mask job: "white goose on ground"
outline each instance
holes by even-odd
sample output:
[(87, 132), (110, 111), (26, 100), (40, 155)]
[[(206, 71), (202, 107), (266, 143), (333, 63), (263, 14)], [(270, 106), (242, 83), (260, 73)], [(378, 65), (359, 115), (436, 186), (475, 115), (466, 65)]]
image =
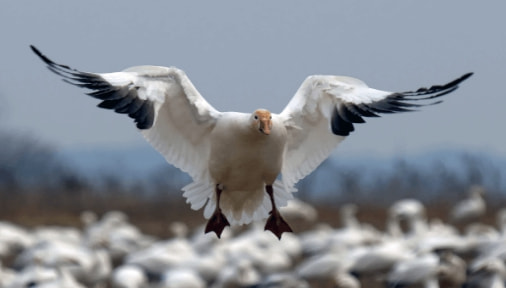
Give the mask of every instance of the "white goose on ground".
[(26, 230), (10, 222), (0, 221), (0, 260), (5, 259), (22, 251), (26, 248), (33, 244), (35, 240), (33, 236)]
[(409, 285), (418, 284), (425, 288), (439, 288), (438, 279), (438, 270), (439, 260), (438, 256), (432, 253), (424, 255), (419, 255), (416, 257), (397, 262), (392, 268), (387, 277), (387, 280), (390, 285), (389, 287), (397, 287), (405, 285)]
[(116, 268), (113, 272), (111, 276), (111, 286), (114, 288), (142, 288), (147, 286), (148, 282), (148, 278), (142, 268), (138, 266), (126, 264), (127, 265), (122, 265)]
[(103, 101), (97, 106), (127, 114), (133, 119), (143, 135), (170, 163), (189, 174), (194, 182), (184, 187), (184, 194), (193, 209), (199, 209), (205, 206), (204, 215), (209, 219), (205, 232), (214, 231), (219, 237), (225, 227), (234, 224), (243, 224), (268, 218), (264, 230), (271, 230), (279, 239), (283, 233), (292, 231), (278, 211), (277, 205), (284, 206), (291, 197), (295, 184), (315, 169), (354, 128), (353, 124), (366, 122), (362, 117), (375, 117), (382, 113), (409, 111), (414, 108), (435, 103), (416, 102), (442, 96), (457, 89), (458, 85), (473, 73), (468, 73), (446, 84), (406, 92), (394, 93), (370, 88), (362, 81), (351, 77), (314, 75), (307, 78), (282, 112), (276, 115), (265, 109), (257, 109), (253, 113), (219, 112), (203, 98), (183, 71), (175, 67), (139, 66), (113, 73), (93, 73), (83, 72), (53, 62), (31, 45), (32, 50), (47, 64), (49, 69), (62, 77), (71, 84), (93, 90), (89, 95)]
[(16, 257), (13, 265), (19, 269), (29, 267), (36, 265), (43, 267), (48, 267), (57, 269), (61, 268), (65, 270), (65, 273), (69, 273), (76, 279), (92, 286), (91, 284), (104, 283), (111, 271), (111, 265), (109, 257), (104, 250), (94, 250), (84, 246), (64, 240), (58, 240), (56, 239), (52, 241), (44, 240), (26, 249)]
[(183, 287), (186, 288), (203, 288), (207, 287), (205, 282), (196, 271), (191, 269), (185, 268), (177, 268), (175, 269), (171, 269), (165, 272), (162, 276), (161, 282), (159, 286), (161, 288)]
[[(345, 251), (338, 253), (334, 251), (327, 253), (323, 253), (304, 260), (296, 269), (296, 275), (302, 279), (323, 281), (328, 282), (344, 282), (349, 283), (357, 282), (359, 281), (348, 272), (351, 262), (347, 261), (347, 256)], [(339, 287), (344, 285), (338, 286)]]
[(502, 288), (506, 287), (505, 283), (506, 279), (506, 267), (505, 263), (501, 259), (493, 258), (486, 258), (484, 259), (477, 259), (470, 263), (469, 268), (470, 275), (469, 275), (464, 287), (477, 288), (483, 288), (487, 287), (498, 288)]
[(485, 214), (486, 210), (486, 204), (483, 198), (486, 192), (484, 188), (480, 186), (472, 186), (469, 191), (468, 197), (457, 203), (450, 212), (450, 220), (455, 223), (465, 224), (469, 224), (475, 221), (479, 220), (479, 218)]
[(1, 260), (0, 263), (0, 287), (9, 287), (11, 283), (15, 280), (16, 276), (16, 272), (13, 270), (9, 268), (3, 267)]

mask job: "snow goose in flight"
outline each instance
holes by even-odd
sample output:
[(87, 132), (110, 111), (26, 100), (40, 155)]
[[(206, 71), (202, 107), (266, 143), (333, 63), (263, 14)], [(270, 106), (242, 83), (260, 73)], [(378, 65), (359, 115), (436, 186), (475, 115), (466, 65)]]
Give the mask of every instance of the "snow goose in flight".
[(194, 181), (183, 188), (184, 195), (195, 211), (205, 206), (204, 216), (209, 219), (205, 232), (214, 231), (219, 237), (224, 228), (231, 224), (243, 224), (267, 218), (265, 229), (271, 231), (279, 238), (291, 229), (281, 216), (276, 205), (284, 206), (295, 190), (294, 185), (315, 169), (354, 128), (353, 124), (365, 122), (363, 117), (376, 117), (381, 113), (409, 111), (418, 107), (431, 104), (415, 101), (432, 99), (454, 91), (458, 85), (473, 73), (468, 73), (446, 84), (400, 93), (394, 93), (370, 88), (362, 81), (351, 77), (314, 75), (307, 78), (281, 113), (275, 114), (261, 108), (250, 113), (221, 112), (212, 107), (200, 94), (183, 71), (175, 67), (139, 66), (113, 73), (91, 73), (78, 71), (68, 66), (55, 63), (32, 46), (32, 50), (47, 64), (49, 69), (71, 84), (92, 90), (88, 95), (100, 99), (99, 107), (113, 110), (118, 113), (123, 113), (134, 119), (137, 127), (150, 144), (164, 156), (168, 162), (188, 173)]

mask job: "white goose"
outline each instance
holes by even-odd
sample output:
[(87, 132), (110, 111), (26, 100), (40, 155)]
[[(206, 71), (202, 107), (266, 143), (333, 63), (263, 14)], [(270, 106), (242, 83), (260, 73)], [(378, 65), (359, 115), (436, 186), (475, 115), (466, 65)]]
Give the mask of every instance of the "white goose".
[(265, 228), (280, 238), (283, 232), (292, 231), (280, 215), (276, 205), (284, 206), (295, 190), (294, 185), (315, 169), (354, 128), (353, 123), (364, 123), (363, 117), (376, 117), (380, 113), (409, 111), (414, 108), (435, 103), (415, 104), (415, 100), (432, 99), (454, 91), (460, 83), (473, 74), (469, 73), (449, 83), (401, 93), (395, 93), (369, 88), (362, 80), (341, 76), (308, 76), (281, 114), (274, 114), (261, 108), (251, 113), (221, 112), (212, 107), (200, 94), (183, 71), (175, 67), (139, 66), (113, 73), (94, 73), (82, 72), (52, 61), (31, 45), (32, 50), (47, 64), (49, 69), (71, 84), (93, 90), (89, 95), (103, 101), (97, 106), (127, 114), (133, 119), (143, 135), (170, 163), (188, 173), (194, 181), (183, 188), (185, 196), (193, 209), (197, 210), (205, 206), (204, 216), (209, 219), (205, 232), (214, 231), (219, 238), (224, 228), (231, 224), (243, 224), (268, 217)]
[(479, 220), (486, 212), (486, 203), (484, 199), (486, 192), (485, 188), (480, 186), (472, 186), (468, 192), (468, 197), (456, 203), (452, 210), (450, 212), (450, 219), (453, 223), (464, 224), (468, 225)]

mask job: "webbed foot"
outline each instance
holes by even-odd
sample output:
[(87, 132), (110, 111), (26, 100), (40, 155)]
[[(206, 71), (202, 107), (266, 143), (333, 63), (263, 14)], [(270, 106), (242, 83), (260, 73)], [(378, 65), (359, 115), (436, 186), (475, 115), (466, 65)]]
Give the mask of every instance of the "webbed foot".
[(223, 214), (221, 211), (221, 209), (217, 209), (213, 214), (210, 219), (209, 219), (205, 229), (205, 233), (211, 232), (211, 231), (215, 232), (218, 238), (221, 238), (221, 234), (226, 226), (230, 226), (230, 225), (227, 219)]
[(268, 218), (266, 222), (265, 229), (263, 230), (268, 230), (270, 231), (280, 239), (281, 239), (282, 233), (285, 232), (293, 232), (291, 228), (288, 224), (282, 217), (277, 209), (270, 211), (270, 215)]

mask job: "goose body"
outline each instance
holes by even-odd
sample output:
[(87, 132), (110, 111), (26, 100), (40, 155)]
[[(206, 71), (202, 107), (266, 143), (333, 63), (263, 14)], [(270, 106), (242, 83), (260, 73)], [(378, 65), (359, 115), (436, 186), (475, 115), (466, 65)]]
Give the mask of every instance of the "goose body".
[(364, 123), (363, 117), (376, 117), (383, 113), (410, 111), (419, 107), (437, 103), (430, 100), (454, 91), (458, 85), (473, 73), (468, 73), (446, 84), (406, 92), (396, 93), (370, 88), (360, 80), (346, 76), (312, 75), (305, 80), (282, 112), (278, 114), (260, 108), (251, 113), (221, 112), (212, 107), (200, 94), (183, 71), (175, 67), (137, 66), (115, 73), (95, 73), (83, 72), (54, 62), (31, 45), (32, 50), (46, 63), (49, 69), (71, 84), (92, 90), (88, 95), (101, 100), (99, 107), (113, 110), (133, 118), (136, 125), (148, 142), (172, 164), (191, 175), (193, 182), (183, 188), (183, 194), (194, 210), (204, 207), (204, 216), (209, 219), (205, 232), (214, 231), (219, 237), (225, 227), (231, 224), (244, 224), (267, 218), (265, 229), (271, 231), (280, 239), (282, 232), (290, 232), (291, 228), (282, 218), (277, 207), (286, 205), (295, 190), (294, 185), (319, 166), (339, 143), (354, 130), (354, 123)]
[(223, 192), (220, 207), (225, 211), (230, 211), (233, 220), (240, 223), (244, 215), (253, 215), (263, 201), (265, 192), (265, 185), (273, 185), (282, 167), (283, 154), (287, 139), (287, 131), (281, 120), (277, 115), (272, 118), (272, 130), (270, 135), (260, 135), (256, 129), (243, 129), (250, 125), (251, 114), (229, 112), (224, 114), (217, 122), (210, 136), (211, 147), (209, 162), (209, 173), (215, 183), (223, 183)]

